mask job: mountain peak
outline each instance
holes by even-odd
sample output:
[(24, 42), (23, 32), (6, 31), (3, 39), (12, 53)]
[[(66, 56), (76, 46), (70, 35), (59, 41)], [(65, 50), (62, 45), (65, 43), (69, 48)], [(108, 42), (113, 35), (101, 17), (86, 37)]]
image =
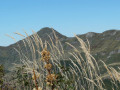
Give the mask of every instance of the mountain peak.
[(37, 32), (43, 34), (48, 33), (48, 34), (56, 30), (52, 29), (54, 28), (45, 27), (41, 29), (39, 29), (41, 30)]
[(47, 35), (54, 36), (54, 31), (56, 35), (58, 38), (65, 38), (67, 37), (63, 35), (56, 31), (55, 29), (47, 27), (43, 27), (45, 28), (39, 29), (41, 30), (36, 33), (42, 38), (47, 38), (49, 36)]

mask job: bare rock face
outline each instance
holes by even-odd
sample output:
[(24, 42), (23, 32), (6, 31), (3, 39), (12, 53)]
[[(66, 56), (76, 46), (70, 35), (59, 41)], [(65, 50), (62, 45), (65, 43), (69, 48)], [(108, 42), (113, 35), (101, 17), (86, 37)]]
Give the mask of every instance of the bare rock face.
[(86, 34), (86, 38), (91, 38), (96, 34), (93, 32), (89, 32)]

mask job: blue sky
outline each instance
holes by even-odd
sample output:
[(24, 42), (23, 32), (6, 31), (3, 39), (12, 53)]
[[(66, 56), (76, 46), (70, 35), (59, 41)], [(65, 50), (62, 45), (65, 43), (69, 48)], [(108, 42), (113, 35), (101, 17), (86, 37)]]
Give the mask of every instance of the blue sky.
[(28, 34), (32, 34), (32, 30), (36, 31), (36, 32), (40, 30), (41, 28), (46, 27), (52, 27), (62, 34), (68, 36), (72, 37), (74, 33), (77, 34), (83, 34), (89, 32), (98, 32), (98, 33), (102, 32), (106, 30), (113, 29), (120, 29), (120, 0), (0, 0), (0, 46), (7, 46), (14, 43), (14, 41), (10, 38), (5, 35), (8, 34), (14, 37), (18, 40), (19, 40), (22, 38), (14, 34), (14, 32), (18, 32), (22, 34), (24, 34), (23, 28)]

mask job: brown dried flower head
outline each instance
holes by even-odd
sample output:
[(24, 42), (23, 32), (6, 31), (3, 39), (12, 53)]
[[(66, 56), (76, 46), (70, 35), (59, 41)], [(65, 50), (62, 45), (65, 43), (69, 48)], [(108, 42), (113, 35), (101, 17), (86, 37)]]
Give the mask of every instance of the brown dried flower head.
[[(38, 89), (39, 90), (42, 90), (41, 86), (40, 88), (39, 86)], [(33, 90), (38, 90), (36, 88), (33, 88)]]
[(48, 70), (51, 70), (52, 66), (52, 64), (48, 63), (50, 64), (46, 64), (44, 67)]
[(49, 74), (51, 75), (47, 75), (46, 80), (48, 82), (52, 82), (56, 80), (57, 76), (54, 74)]
[(50, 52), (48, 51), (47, 50), (45, 47), (41, 53), (42, 57), (42, 60), (48, 62), (50, 58)]

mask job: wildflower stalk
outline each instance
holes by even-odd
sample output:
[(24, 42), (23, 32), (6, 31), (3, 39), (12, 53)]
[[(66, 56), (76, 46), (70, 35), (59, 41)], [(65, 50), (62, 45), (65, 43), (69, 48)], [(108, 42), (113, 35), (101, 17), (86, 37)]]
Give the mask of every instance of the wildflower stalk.
[(56, 79), (57, 78), (56, 75), (51, 73), (52, 65), (49, 61), (50, 59), (50, 52), (46, 50), (48, 49), (46, 48), (45, 47), (41, 53), (42, 57), (42, 59), (45, 63), (46, 61), (46, 65), (44, 66), (46, 69), (48, 73), (47, 78), (46, 76), (46, 80), (47, 84), (51, 86), (51, 90), (54, 90), (55, 87), (54, 82)]

